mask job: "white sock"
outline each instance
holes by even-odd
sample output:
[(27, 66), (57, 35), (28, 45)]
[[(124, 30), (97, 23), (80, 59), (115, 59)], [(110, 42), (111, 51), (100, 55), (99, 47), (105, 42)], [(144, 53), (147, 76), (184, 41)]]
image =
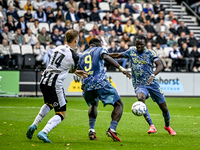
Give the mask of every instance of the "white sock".
[(46, 133), (47, 134), (54, 128), (62, 121), (61, 117), (58, 115), (54, 115), (48, 122), (45, 127), (44, 127), (42, 131)]
[(116, 130), (114, 129), (109, 129), (113, 132), (116, 132)]
[(40, 111), (36, 117), (33, 123), (33, 125), (34, 123), (37, 127), (40, 121), (41, 123), (41, 121), (51, 109), (50, 108), (47, 104), (45, 104), (41, 107)]
[(89, 131), (95, 132), (95, 129), (89, 129)]

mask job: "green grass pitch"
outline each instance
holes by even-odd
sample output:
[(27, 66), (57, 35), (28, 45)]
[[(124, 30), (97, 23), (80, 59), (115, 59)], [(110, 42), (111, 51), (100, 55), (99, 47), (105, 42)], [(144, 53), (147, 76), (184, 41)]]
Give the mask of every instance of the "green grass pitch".
[(67, 112), (66, 119), (61, 122), (58, 126), (49, 133), (49, 138), (52, 142), (52, 144), (44, 143), (37, 138), (37, 134), (45, 125), (50, 118), (54, 115), (54, 111), (52, 111), (42, 120), (33, 136), (32, 140), (26, 139), (26, 132), (28, 128), (32, 123), (43, 104), (43, 99), (41, 98), (0, 98), (0, 150), (33, 150), (31, 149), (40, 150), (67, 150), (65, 149), (74, 150), (90, 150), (94, 149), (99, 150), (127, 150), (131, 149), (144, 150), (153, 150), (157, 149), (166, 150), (186, 150), (184, 149), (193, 150), (200, 149), (200, 98), (166, 98), (171, 117), (171, 125), (177, 133), (176, 137), (169, 135), (168, 132), (163, 129), (164, 125), (164, 121), (160, 110), (156, 103), (155, 103), (150, 99), (146, 101), (150, 113), (154, 124), (157, 129), (157, 134), (151, 135), (146, 134), (149, 127), (143, 117), (134, 116), (131, 111), (131, 105), (138, 100), (134, 97), (130, 98), (121, 97), (124, 104), (124, 110), (122, 118), (119, 123), (117, 131), (122, 142), (115, 142), (110, 138), (106, 136), (105, 132), (108, 128), (110, 124), (112, 106), (103, 107), (101, 101), (99, 104), (97, 121), (96, 122), (96, 131), (98, 140), (94, 141), (90, 141), (88, 137), (88, 118), (87, 113), (88, 107), (83, 98), (81, 97), (68, 97)]

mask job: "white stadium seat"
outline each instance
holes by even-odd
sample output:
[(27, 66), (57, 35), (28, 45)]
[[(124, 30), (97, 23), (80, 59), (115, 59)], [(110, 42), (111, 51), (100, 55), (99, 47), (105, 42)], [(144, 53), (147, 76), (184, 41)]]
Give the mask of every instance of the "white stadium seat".
[(74, 23), (76, 24), (73, 24), (73, 29), (76, 29), (79, 24), (78, 23)]
[(103, 17), (107, 14), (105, 12), (101, 12), (100, 14), (99, 12), (100, 19), (103, 20)]
[(36, 11), (31, 11), (32, 16), (34, 19), (34, 14), (35, 16)]
[(193, 49), (193, 47), (188, 47), (189, 55)]
[(26, 0), (21, 0), (20, 2), (20, 6), (22, 10), (23, 9), (27, 2)]
[(121, 25), (122, 29), (122, 32), (124, 32), (124, 28), (125, 24), (123, 24)]
[(54, 16), (56, 16), (58, 12), (59, 11), (53, 11)]
[(124, 10), (125, 8), (126, 3), (121, 3), (121, 9)]
[(53, 27), (57, 24), (54, 22), (50, 24), (50, 31), (52, 34), (53, 31)]
[(134, 3), (133, 6), (138, 6), (139, 7), (139, 11), (143, 11), (143, 7), (141, 3)]
[(42, 28), (45, 27), (47, 32), (49, 32), (50, 31), (49, 26), (49, 24), (47, 23), (39, 23), (39, 30), (41, 33)]
[(105, 11), (110, 11), (110, 7), (108, 3), (106, 2), (101, 2), (100, 1), (99, 6), (101, 10), (107, 12)]
[(17, 12), (19, 16), (19, 17), (24, 16), (24, 14), (28, 11), (24, 10), (18, 10)]
[(34, 24), (33, 22), (28, 22), (26, 23), (28, 28), (30, 28), (30, 26)]
[(133, 19), (135, 20), (139, 17), (137, 16), (140, 16), (140, 14), (131, 14), (133, 15)]
[(22, 55), (29, 54), (33, 54), (32, 46), (30, 45), (22, 45), (22, 50), (21, 48), (22, 54)]
[(169, 57), (169, 54), (172, 49), (172, 47), (166, 47), (165, 46), (164, 51), (167, 57), (168, 55)]
[(12, 50), (12, 54), (21, 54), (21, 51), (19, 45), (15, 44), (12, 44), (11, 47)]
[(91, 31), (94, 25), (94, 23), (86, 23), (85, 28), (87, 31)]

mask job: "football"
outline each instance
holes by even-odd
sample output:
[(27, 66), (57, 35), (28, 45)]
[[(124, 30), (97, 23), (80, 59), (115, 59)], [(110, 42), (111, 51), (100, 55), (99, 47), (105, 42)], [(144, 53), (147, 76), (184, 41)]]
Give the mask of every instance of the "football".
[(145, 114), (147, 109), (146, 105), (142, 102), (140, 101), (136, 101), (138, 102), (133, 103), (131, 110), (132, 110), (133, 114), (137, 116), (141, 116)]

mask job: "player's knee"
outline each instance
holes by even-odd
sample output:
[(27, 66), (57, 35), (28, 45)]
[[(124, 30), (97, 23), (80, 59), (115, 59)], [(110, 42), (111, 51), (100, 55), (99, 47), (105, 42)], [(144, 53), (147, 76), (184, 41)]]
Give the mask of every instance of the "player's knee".
[(51, 111), (53, 109), (53, 105), (51, 104), (46, 104), (50, 109)]
[(145, 99), (146, 99), (145, 95), (143, 93), (139, 93), (137, 96), (138, 100), (144, 102), (145, 104)]
[(62, 118), (60, 119), (63, 120), (66, 118), (66, 111), (62, 112), (56, 112), (56, 115), (58, 115)]

